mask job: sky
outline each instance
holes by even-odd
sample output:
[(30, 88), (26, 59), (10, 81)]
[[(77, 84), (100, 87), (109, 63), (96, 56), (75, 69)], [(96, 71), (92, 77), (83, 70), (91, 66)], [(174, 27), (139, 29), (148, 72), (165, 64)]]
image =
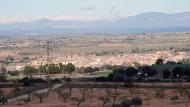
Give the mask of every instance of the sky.
[(92, 20), (103, 19), (105, 20), (109, 19), (113, 19), (130, 16), (142, 13), (150, 12), (154, 12), (173, 13), (186, 12), (190, 11), (190, 0), (0, 0), (0, 22), (5, 22), (21, 20), (25, 21), (33, 19), (44, 18), (49, 18), (57, 20), (60, 19), (82, 20)]

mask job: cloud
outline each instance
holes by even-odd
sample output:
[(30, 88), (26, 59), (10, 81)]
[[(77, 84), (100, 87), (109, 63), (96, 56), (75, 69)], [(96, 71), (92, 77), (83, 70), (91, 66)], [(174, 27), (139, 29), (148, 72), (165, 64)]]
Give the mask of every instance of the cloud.
[(94, 6), (87, 6), (89, 7), (84, 7), (79, 10), (83, 11), (91, 11), (96, 9), (96, 7)]

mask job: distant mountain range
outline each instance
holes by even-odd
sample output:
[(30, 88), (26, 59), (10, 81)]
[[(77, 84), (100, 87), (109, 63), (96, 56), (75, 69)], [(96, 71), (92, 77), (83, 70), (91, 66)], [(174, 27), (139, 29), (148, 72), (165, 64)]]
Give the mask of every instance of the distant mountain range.
[(116, 19), (111, 21), (100, 20), (92, 21), (67, 20), (58, 20), (42, 19), (28, 22), (24, 22), (8, 24), (0, 24), (0, 35), (4, 35), (29, 34), (70, 34), (75, 33), (79, 34), (88, 33), (102, 33), (109, 34), (130, 33), (143, 33), (164, 32), (189, 32), (190, 30), (190, 12), (186, 12), (173, 14), (169, 14), (154, 12), (149, 12), (151, 13), (146, 13), (135, 15), (137, 16), (132, 16), (125, 18)]

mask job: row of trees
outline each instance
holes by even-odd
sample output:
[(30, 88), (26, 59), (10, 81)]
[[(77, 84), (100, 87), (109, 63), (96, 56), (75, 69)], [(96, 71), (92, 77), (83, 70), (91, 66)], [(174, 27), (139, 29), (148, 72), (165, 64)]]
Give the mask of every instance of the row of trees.
[(183, 59), (177, 62), (173, 61), (166, 61), (165, 63), (164, 59), (157, 59), (157, 62), (156, 60), (155, 65), (169, 64), (190, 64), (190, 60), (188, 59)]
[(119, 66), (118, 67), (114, 69), (112, 74), (111, 74), (106, 78), (110, 81), (117, 81), (134, 80), (142, 80), (143, 78), (148, 79), (150, 77), (154, 78), (155, 80), (158, 79), (181, 79), (189, 81), (190, 75), (190, 67), (181, 66), (177, 66), (172, 69), (167, 68), (163, 70), (159, 69), (158, 69), (154, 66), (142, 66), (138, 68), (131, 67)]
[(73, 64), (69, 63), (65, 65), (64, 65), (61, 63), (57, 64), (48, 64), (41, 66), (37, 68), (36, 68), (32, 66), (26, 66), (24, 69), (24, 73), (28, 75), (29, 76), (31, 74), (43, 73), (48, 74), (46, 73), (50, 74), (65, 73), (73, 73), (71, 72), (75, 71), (75, 66)]

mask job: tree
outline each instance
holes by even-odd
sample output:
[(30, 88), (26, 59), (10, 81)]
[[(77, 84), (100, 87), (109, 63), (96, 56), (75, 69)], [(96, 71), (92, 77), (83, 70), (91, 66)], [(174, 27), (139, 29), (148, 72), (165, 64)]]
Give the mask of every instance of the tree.
[(166, 64), (178, 64), (174, 61), (167, 61)]
[(14, 60), (14, 58), (12, 56), (8, 55), (5, 59), (5, 63), (8, 64), (13, 62)]
[(168, 79), (171, 75), (171, 72), (167, 69), (166, 69), (162, 71), (163, 77), (164, 79)]
[(63, 89), (62, 88), (58, 88), (56, 89), (55, 90), (55, 91), (58, 95), (59, 100), (61, 97), (61, 93), (62, 95)]
[(187, 100), (186, 107), (187, 107), (187, 106), (190, 101), (190, 91), (188, 90), (186, 90), (185, 93), (187, 97), (188, 101)]
[(48, 94), (46, 93), (35, 93), (34, 96), (36, 96), (38, 98), (40, 103), (42, 103), (44, 98), (48, 97)]
[(79, 90), (82, 95), (82, 99), (85, 99), (85, 93), (89, 90), (86, 88), (83, 88), (79, 89)]
[(155, 63), (155, 65), (160, 65), (164, 64), (164, 60), (162, 59), (157, 59)]
[(64, 79), (66, 83), (66, 85), (69, 89), (69, 93), (72, 94), (72, 86), (71, 82), (72, 82), (71, 78), (64, 77)]
[(28, 57), (23, 57), (20, 61), (20, 63), (25, 63), (30, 62), (30, 58)]
[(63, 102), (67, 102), (67, 99), (70, 98), (71, 94), (70, 96), (70, 93), (61, 93), (61, 98), (65, 101)]
[(113, 79), (114, 74), (112, 73), (110, 73), (107, 77), (106, 79), (108, 79), (106, 80), (110, 82), (114, 80)]
[(138, 72), (138, 70), (137, 69), (133, 67), (130, 67), (125, 70), (125, 74), (128, 78), (129, 77), (136, 75)]
[(131, 104), (130, 100), (126, 99), (121, 102), (121, 107), (130, 107), (131, 105)]
[(91, 67), (85, 67), (83, 71), (85, 73), (90, 73), (94, 72), (94, 69)]
[(112, 97), (115, 104), (117, 98), (122, 94), (118, 92), (116, 92), (112, 94)]
[(121, 104), (112, 104), (111, 107), (122, 107)]
[(188, 59), (181, 59), (183, 60), (179, 61), (179, 63), (184, 64), (190, 64), (190, 60)]
[(151, 77), (157, 74), (157, 72), (153, 67), (145, 66), (142, 68), (143, 74), (147, 74), (147, 77)]
[(24, 71), (24, 72), (27, 76), (28, 78), (32, 75), (30, 74), (37, 73), (38, 70), (34, 67), (30, 66), (25, 66)]
[(135, 88), (129, 88), (129, 92), (131, 97), (134, 95), (132, 94), (136, 94), (136, 92)]
[(179, 85), (178, 88), (175, 90), (180, 93), (180, 96), (184, 96), (182, 95), (185, 94), (186, 90), (185, 89), (180, 87)]
[(111, 96), (112, 93), (110, 89), (105, 89), (106, 95), (106, 97), (111, 97)]
[(183, 75), (184, 77), (184, 75), (186, 71), (186, 69), (182, 67), (175, 67), (172, 72), (173, 72), (174, 79), (175, 78), (180, 79)]
[(48, 73), (47, 66), (49, 65), (44, 65), (43, 67), (42, 65), (38, 67), (38, 72), (41, 73)]
[(4, 104), (3, 105), (8, 102), (7, 101), (7, 100), (3, 91), (0, 89), (0, 104)]
[(61, 72), (64, 72), (64, 67), (64, 66), (66, 66), (61, 63), (59, 63), (59, 67)]
[(109, 102), (110, 100), (107, 96), (105, 97), (106, 96), (101, 96), (100, 98), (99, 96), (99, 101), (100, 99), (103, 103), (102, 107), (105, 107), (105, 104)]
[(178, 99), (179, 101), (179, 97), (177, 96), (172, 96), (170, 99), (174, 104)]
[(131, 99), (131, 105), (134, 105), (136, 107), (141, 106), (143, 103), (142, 99), (138, 97), (135, 97)]
[(77, 102), (77, 107), (79, 107), (81, 103), (85, 102), (85, 99), (76, 97), (73, 97), (70, 99)]
[(155, 97), (161, 99), (162, 101), (163, 102), (166, 95), (165, 96), (164, 88), (159, 88), (161, 89), (157, 89), (156, 92)]
[(65, 68), (63, 68), (65, 72), (69, 73), (73, 73), (71, 72), (75, 71), (75, 67), (72, 63), (68, 63), (68, 64), (63, 67)]
[(125, 76), (124, 76), (121, 74), (117, 72), (113, 74), (113, 81), (116, 82), (120, 82), (125, 80)]
[(50, 74), (54, 74), (61, 73), (59, 66), (55, 64), (49, 64), (48, 69), (48, 70)]

